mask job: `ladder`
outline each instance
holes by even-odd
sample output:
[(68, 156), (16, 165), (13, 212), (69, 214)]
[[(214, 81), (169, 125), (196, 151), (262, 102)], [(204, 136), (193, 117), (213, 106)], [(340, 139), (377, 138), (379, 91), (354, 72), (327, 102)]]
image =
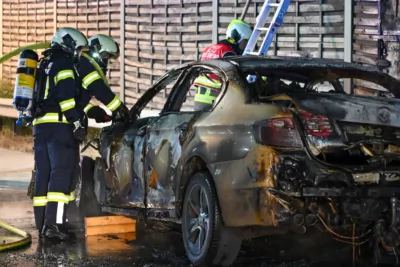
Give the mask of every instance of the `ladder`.
[[(243, 55), (250, 55), (265, 56), (274, 38), (278, 28), (283, 22), (284, 17), (290, 4), (290, 0), (282, 0), (278, 3), (272, 3), (273, 0), (266, 0), (263, 5), (261, 9), (260, 13), (257, 17), (255, 26), (251, 36), (243, 53)], [(262, 32), (266, 32), (264, 39), (260, 48), (258, 51), (254, 51), (257, 42)], [(266, 23), (271, 11), (271, 7), (276, 7), (276, 10), (269, 27), (265, 27)], [(250, 83), (254, 82), (256, 77), (253, 75), (249, 75), (247, 79)]]

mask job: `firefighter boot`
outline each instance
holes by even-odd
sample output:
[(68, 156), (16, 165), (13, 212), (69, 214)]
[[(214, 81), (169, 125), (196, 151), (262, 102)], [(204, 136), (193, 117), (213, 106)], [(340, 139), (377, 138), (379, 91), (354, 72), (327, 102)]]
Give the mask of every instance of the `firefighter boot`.
[(50, 239), (57, 239), (61, 241), (65, 241), (69, 239), (69, 237), (68, 233), (66, 233), (61, 225), (45, 225), (43, 228), (42, 233), (45, 238)]

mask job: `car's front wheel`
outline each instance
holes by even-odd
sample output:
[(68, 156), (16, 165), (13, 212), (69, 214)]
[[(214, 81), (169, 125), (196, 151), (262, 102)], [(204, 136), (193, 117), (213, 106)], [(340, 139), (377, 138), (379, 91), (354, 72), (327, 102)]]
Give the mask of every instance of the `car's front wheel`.
[(182, 218), (182, 233), (185, 250), (188, 257), (192, 264), (196, 266), (229, 265), (234, 262), (239, 252), (241, 245), (241, 237), (223, 226), (222, 219), (219, 208), (216, 192), (211, 182), (210, 175), (206, 172), (201, 172), (194, 175), (190, 180), (185, 191)]

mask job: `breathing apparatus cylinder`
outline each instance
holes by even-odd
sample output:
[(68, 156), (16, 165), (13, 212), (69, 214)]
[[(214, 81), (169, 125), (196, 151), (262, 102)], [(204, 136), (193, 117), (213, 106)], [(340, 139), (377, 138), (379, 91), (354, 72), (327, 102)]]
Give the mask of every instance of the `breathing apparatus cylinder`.
[(26, 111), (27, 111), (32, 107), (33, 95), (37, 70), (38, 59), (39, 59), (38, 55), (35, 51), (31, 50), (25, 50), (21, 52), (19, 57), (17, 69), (17, 73), (14, 90), (13, 100), (13, 104), (14, 108), (18, 110), (21, 114)]

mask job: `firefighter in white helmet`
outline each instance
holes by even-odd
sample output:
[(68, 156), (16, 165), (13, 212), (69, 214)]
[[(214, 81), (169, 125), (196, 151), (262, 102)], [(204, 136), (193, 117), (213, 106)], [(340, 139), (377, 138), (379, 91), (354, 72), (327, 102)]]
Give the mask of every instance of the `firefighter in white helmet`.
[[(81, 97), (78, 105), (83, 109), (86, 116), (93, 119), (98, 123), (105, 123), (111, 121), (129, 121), (129, 112), (127, 108), (113, 92), (108, 85), (95, 70), (87, 58), (81, 56), (79, 66), (83, 77)], [(88, 53), (91, 58), (95, 60), (100, 67), (104, 75), (107, 73), (108, 64), (110, 59), (115, 60), (119, 58), (120, 52), (118, 43), (108, 35), (101, 34), (97, 34), (88, 39), (88, 43), (90, 47)], [(71, 185), (70, 194), (70, 203), (68, 207), (68, 228), (72, 229), (81, 227), (83, 219), (77, 208), (75, 201), (75, 190), (77, 183), (76, 179), (79, 175), (75, 175), (74, 179)], [(93, 105), (89, 101), (94, 97), (101, 102), (111, 110), (114, 115), (110, 117), (102, 107)], [(77, 159), (79, 159), (79, 147), (76, 148)], [(76, 170), (80, 171), (79, 161), (76, 161), (77, 166)]]
[(76, 105), (79, 95), (79, 87), (77, 83), (77, 72), (76, 63), (82, 50), (88, 47), (87, 38), (79, 31), (72, 28), (65, 27), (59, 29), (52, 38), (51, 48), (44, 52), (45, 59), (39, 64), (38, 79), (41, 79), (43, 86), (39, 87), (40, 96), (37, 101), (37, 108), (34, 112), (33, 126), (35, 163), (37, 170), (33, 201), (36, 226), (39, 231), (40, 236), (52, 239), (65, 240), (70, 238), (64, 228), (66, 206), (69, 201), (69, 191), (77, 160), (75, 150), (76, 144), (84, 138), (86, 133), (82, 118), (82, 112)]

